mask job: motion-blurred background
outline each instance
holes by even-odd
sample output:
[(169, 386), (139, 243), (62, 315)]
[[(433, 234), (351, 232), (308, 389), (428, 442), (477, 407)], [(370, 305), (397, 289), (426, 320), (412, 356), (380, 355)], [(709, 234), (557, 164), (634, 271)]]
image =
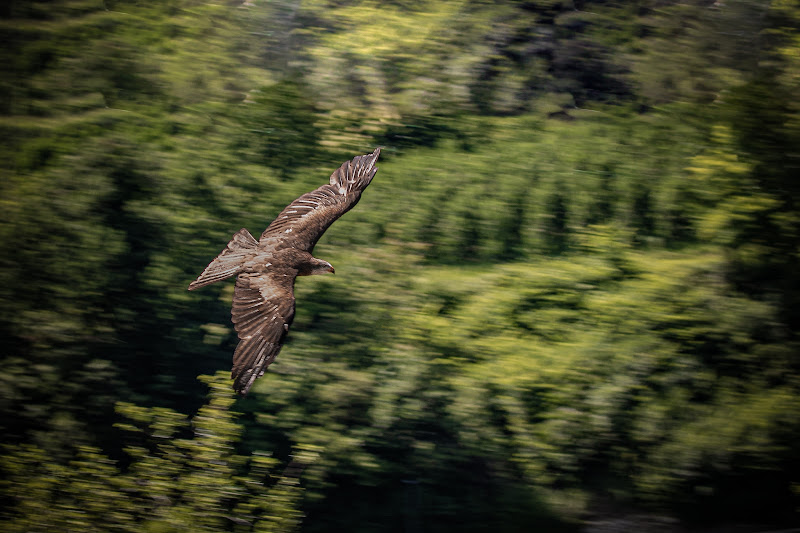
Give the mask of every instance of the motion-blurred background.
[[(0, 76), (0, 431), (0, 501), (5, 531), (586, 531), (750, 530), (796, 525), (800, 490), (800, 366), (797, 331), (800, 320), (800, 5), (786, 0), (552, 0), (483, 2), (474, 0), (217, 0), (15, 0), (2, 2)], [(383, 145), (378, 175), (356, 208), (331, 227), (314, 252), (336, 266), (337, 275), (297, 281), (298, 316), (281, 355), (246, 399), (235, 399), (227, 377), (235, 341), (229, 317), (232, 281), (189, 293), (186, 287), (242, 226), (257, 236), (286, 203), (325, 182), (339, 163)]]

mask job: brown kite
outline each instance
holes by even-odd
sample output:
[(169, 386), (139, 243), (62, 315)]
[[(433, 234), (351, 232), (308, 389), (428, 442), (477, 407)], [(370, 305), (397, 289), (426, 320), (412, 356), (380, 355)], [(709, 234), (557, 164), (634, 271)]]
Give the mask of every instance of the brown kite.
[(296, 199), (284, 209), (263, 233), (258, 241), (244, 228), (237, 232), (225, 248), (187, 288), (191, 290), (237, 275), (232, 308), (232, 320), (240, 340), (233, 356), (232, 376), (235, 390), (244, 396), (255, 381), (275, 359), (284, 341), (295, 313), (294, 283), (297, 276), (332, 273), (334, 269), (331, 264), (312, 256), (314, 246), (329, 226), (358, 202), (363, 191), (369, 185), (377, 170), (374, 165), (380, 153), (379, 147), (371, 154), (356, 157), (345, 163), (331, 175), (329, 183)]

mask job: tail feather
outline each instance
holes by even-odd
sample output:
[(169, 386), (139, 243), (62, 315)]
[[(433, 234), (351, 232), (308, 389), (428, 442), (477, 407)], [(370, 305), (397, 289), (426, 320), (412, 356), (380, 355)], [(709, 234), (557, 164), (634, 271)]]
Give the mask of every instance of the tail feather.
[(258, 242), (247, 230), (243, 228), (236, 233), (226, 247), (204, 270), (195, 281), (188, 286), (188, 290), (193, 290), (227, 278), (237, 274), (241, 271), (245, 259), (253, 249), (257, 246)]

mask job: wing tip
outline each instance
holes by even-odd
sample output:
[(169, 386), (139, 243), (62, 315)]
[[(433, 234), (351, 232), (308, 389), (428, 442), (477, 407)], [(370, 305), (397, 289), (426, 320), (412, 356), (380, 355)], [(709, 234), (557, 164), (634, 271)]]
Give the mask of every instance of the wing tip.
[(382, 148), (383, 147), (379, 146), (370, 154), (365, 154), (364, 159), (368, 161), (367, 167), (372, 167), (377, 161), (380, 155)]
[[(241, 369), (233, 368), (231, 374), (231, 378), (233, 381), (233, 389), (240, 397), (246, 397), (256, 380), (264, 374), (263, 368), (259, 373), (257, 368), (249, 368), (241, 371)], [(270, 362), (265, 366), (269, 366)]]
[(232, 379), (234, 379), (233, 388), (234, 392), (241, 397), (246, 397), (253, 383), (243, 383), (232, 376)]
[(340, 189), (342, 193), (349, 192), (355, 188), (362, 190), (369, 184), (377, 171), (375, 165), (383, 147), (379, 146), (371, 153), (356, 156), (342, 164), (330, 177), (330, 185)]
[(360, 160), (354, 167), (354, 174), (360, 174), (360, 179), (356, 180), (365, 184), (362, 188), (369, 184), (376, 173), (378, 169), (375, 165), (382, 149), (379, 145), (371, 154), (366, 154), (360, 156)]

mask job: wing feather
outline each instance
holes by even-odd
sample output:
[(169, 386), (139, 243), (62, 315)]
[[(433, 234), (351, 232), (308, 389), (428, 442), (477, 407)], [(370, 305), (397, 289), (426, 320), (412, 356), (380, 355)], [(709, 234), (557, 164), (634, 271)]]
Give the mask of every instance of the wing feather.
[(234, 353), (232, 375), (235, 390), (243, 395), (247, 393), (254, 382), (274, 360), (281, 348), (294, 316), (295, 302), (293, 291), (294, 275), (278, 271), (267, 274), (239, 274), (235, 288), (232, 309), (232, 319), (240, 341)]
[(380, 153), (379, 147), (373, 153), (355, 157), (350, 161), (344, 163), (331, 175), (329, 183), (299, 197), (284, 209), (261, 235), (261, 241), (271, 238), (291, 236), (294, 247), (311, 253), (317, 241), (332, 223), (357, 204), (364, 189), (368, 186), (378, 169), (374, 166)]

